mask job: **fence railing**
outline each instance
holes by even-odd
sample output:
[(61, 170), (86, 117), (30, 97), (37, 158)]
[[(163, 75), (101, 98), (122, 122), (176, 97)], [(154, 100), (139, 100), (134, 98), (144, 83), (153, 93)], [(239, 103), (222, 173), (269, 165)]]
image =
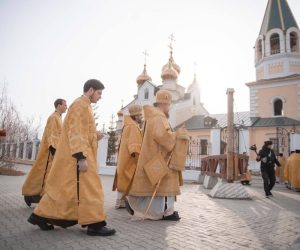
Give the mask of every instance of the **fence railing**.
[[(201, 165), (201, 174), (204, 175), (219, 177), (225, 179), (227, 178), (227, 157), (226, 153), (221, 155), (215, 155), (209, 156), (202, 158)], [(238, 154), (234, 153), (233, 169), (234, 179), (237, 180), (243, 178), (245, 173), (247, 172), (249, 157), (248, 155), (242, 154)]]
[(36, 158), (38, 152), (40, 141), (38, 140), (34, 140), (32, 141), (28, 141), (13, 143), (3, 142), (5, 143), (0, 144), (0, 156), (5, 156), (11, 159), (22, 160), (29, 160), (34, 161)]

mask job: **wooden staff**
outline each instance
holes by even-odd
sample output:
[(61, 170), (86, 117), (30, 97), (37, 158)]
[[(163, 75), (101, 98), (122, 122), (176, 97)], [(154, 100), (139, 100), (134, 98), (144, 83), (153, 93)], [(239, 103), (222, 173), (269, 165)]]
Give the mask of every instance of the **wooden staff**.
[(152, 196), (149, 204), (145, 213), (143, 217), (143, 219), (144, 221), (149, 210), (155, 196), (159, 187), (162, 177), (158, 182), (156, 186), (155, 190)]

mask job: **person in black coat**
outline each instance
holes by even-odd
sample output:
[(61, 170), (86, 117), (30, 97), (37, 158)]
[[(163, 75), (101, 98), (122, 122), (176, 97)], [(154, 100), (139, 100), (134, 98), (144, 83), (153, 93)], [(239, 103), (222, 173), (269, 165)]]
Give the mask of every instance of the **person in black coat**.
[(257, 161), (261, 161), (261, 171), (264, 184), (264, 189), (266, 197), (268, 198), (274, 195), (272, 195), (271, 191), (275, 184), (276, 179), (275, 174), (275, 170), (274, 168), (276, 163), (277, 166), (281, 166), (278, 160), (276, 159), (275, 154), (272, 148), (272, 141), (266, 141), (265, 140), (264, 145), (260, 151), (259, 152), (256, 159)]

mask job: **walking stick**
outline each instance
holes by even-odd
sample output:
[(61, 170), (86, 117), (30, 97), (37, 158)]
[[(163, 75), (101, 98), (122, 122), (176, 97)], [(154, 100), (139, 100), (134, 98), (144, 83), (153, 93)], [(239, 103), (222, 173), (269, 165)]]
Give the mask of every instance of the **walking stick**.
[(144, 215), (142, 220), (145, 220), (147, 214), (149, 210), (155, 196), (159, 187), (161, 180), (162, 179), (160, 179), (157, 184), (154, 192), (152, 196), (146, 211)]

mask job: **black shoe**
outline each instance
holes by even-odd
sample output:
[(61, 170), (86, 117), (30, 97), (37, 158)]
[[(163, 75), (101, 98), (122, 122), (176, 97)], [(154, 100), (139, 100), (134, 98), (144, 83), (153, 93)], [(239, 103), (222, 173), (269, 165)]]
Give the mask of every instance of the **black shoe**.
[(125, 207), (128, 213), (133, 216), (134, 215), (134, 211), (131, 207), (126, 197), (125, 200)]
[(41, 228), (39, 229), (46, 231), (55, 229), (54, 228), (54, 226), (48, 222), (48, 219), (38, 216), (33, 213), (32, 213), (30, 217), (29, 217), (27, 221), (33, 225), (37, 225)]
[(265, 197), (267, 198), (270, 198), (270, 195), (268, 194), (267, 193)]
[(94, 236), (110, 236), (115, 234), (117, 230), (109, 228), (105, 226), (104, 226), (99, 229), (95, 229), (90, 227), (88, 227), (87, 231), (87, 235)]
[(28, 207), (30, 207), (32, 202), (32, 200), (31, 196), (24, 196), (24, 200)]
[(268, 195), (272, 197), (273, 197), (273, 195), (269, 190), (269, 194)]
[(178, 212), (176, 211), (171, 215), (167, 216), (163, 216), (162, 220), (179, 221), (181, 218), (179, 216)]

